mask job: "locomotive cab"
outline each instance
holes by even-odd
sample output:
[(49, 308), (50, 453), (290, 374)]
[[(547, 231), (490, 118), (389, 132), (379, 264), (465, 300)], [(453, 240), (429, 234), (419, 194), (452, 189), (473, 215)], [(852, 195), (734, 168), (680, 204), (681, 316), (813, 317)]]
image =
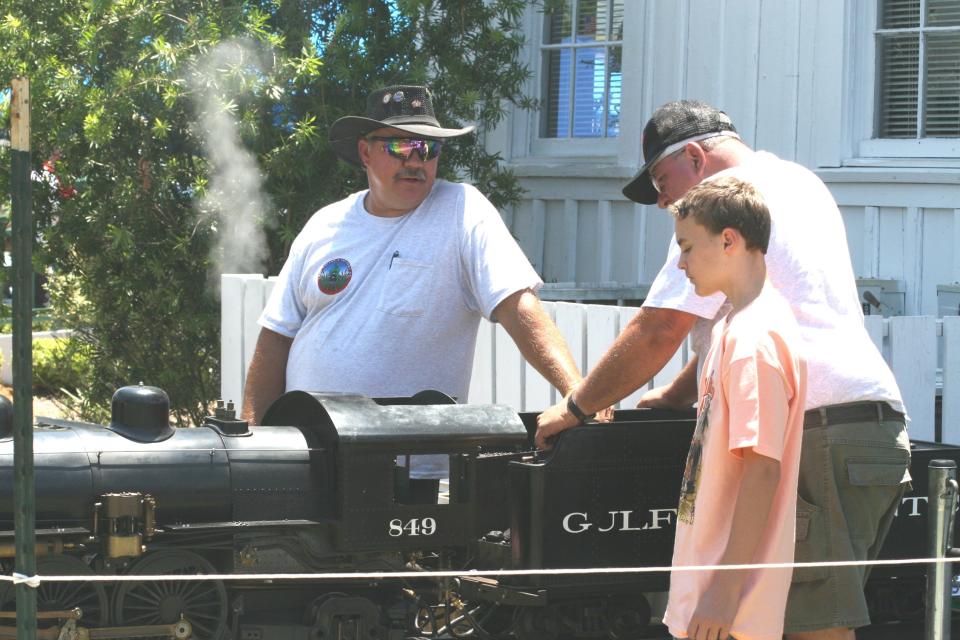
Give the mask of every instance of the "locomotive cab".
[[(459, 405), (439, 392), (424, 392), (412, 398), (382, 398), (376, 400), (356, 395), (311, 393), (293, 390), (273, 403), (262, 423), (294, 425), (310, 431), (317, 440), (316, 445), (332, 453), (335, 461), (334, 504), (338, 548), (342, 551), (412, 551), (428, 548), (463, 546), (463, 540), (474, 539), (494, 528), (504, 529), (509, 523), (489, 520), (490, 511), (478, 507), (479, 501), (507, 501), (506, 464), (528, 446), (527, 431), (518, 415), (508, 407), (493, 405)], [(449, 462), (449, 499), (440, 500), (437, 479), (417, 478), (406, 461), (443, 455)]]

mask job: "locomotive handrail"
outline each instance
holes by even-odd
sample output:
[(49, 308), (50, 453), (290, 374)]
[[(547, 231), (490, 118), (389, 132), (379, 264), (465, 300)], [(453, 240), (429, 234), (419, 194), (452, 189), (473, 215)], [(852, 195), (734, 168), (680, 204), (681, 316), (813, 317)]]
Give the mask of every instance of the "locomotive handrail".
[[(954, 559), (960, 556), (953, 546), (953, 523), (957, 505), (958, 490), (957, 479), (957, 463), (953, 460), (931, 460), (928, 467), (928, 553), (935, 558), (944, 558), (949, 555)], [(939, 561), (927, 569), (925, 635), (926, 640), (949, 640), (951, 633), (950, 597), (951, 593), (951, 572), (946, 569), (946, 564)]]

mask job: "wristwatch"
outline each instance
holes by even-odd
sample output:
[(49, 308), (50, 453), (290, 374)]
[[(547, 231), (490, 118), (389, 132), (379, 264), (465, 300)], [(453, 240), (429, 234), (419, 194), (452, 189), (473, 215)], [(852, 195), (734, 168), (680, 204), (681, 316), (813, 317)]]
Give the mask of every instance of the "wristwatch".
[(567, 397), (567, 401), (566, 406), (568, 411), (578, 420), (579, 424), (585, 424), (595, 417), (596, 413), (585, 414), (575, 402), (573, 398), (573, 391)]

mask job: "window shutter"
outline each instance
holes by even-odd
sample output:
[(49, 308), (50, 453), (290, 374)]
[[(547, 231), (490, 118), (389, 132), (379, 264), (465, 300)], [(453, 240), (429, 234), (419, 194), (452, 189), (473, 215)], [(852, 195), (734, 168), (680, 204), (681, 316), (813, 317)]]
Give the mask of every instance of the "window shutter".
[(941, 35), (928, 35), (926, 43), (926, 91), (924, 115), (924, 137), (960, 137), (960, 35), (953, 33)]
[(881, 36), (879, 51), (880, 68), (878, 73), (880, 80), (879, 113), (879, 138), (915, 138), (917, 133), (917, 111), (919, 56), (919, 36), (914, 34), (891, 36)]
[(960, 3), (956, 0), (927, 0), (927, 5), (926, 26), (932, 27), (947, 26), (956, 26), (960, 25)]
[(887, 29), (918, 27), (920, 22), (920, 0), (883, 0), (880, 14), (881, 18), (881, 27)]

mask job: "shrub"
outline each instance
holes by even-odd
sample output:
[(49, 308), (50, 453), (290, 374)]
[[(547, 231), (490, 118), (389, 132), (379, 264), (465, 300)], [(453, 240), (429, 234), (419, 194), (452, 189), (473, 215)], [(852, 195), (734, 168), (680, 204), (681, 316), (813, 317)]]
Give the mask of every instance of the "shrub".
[(64, 390), (74, 396), (82, 388), (92, 371), (89, 346), (72, 337), (50, 337), (33, 340), (33, 392), (38, 395), (58, 395)]

